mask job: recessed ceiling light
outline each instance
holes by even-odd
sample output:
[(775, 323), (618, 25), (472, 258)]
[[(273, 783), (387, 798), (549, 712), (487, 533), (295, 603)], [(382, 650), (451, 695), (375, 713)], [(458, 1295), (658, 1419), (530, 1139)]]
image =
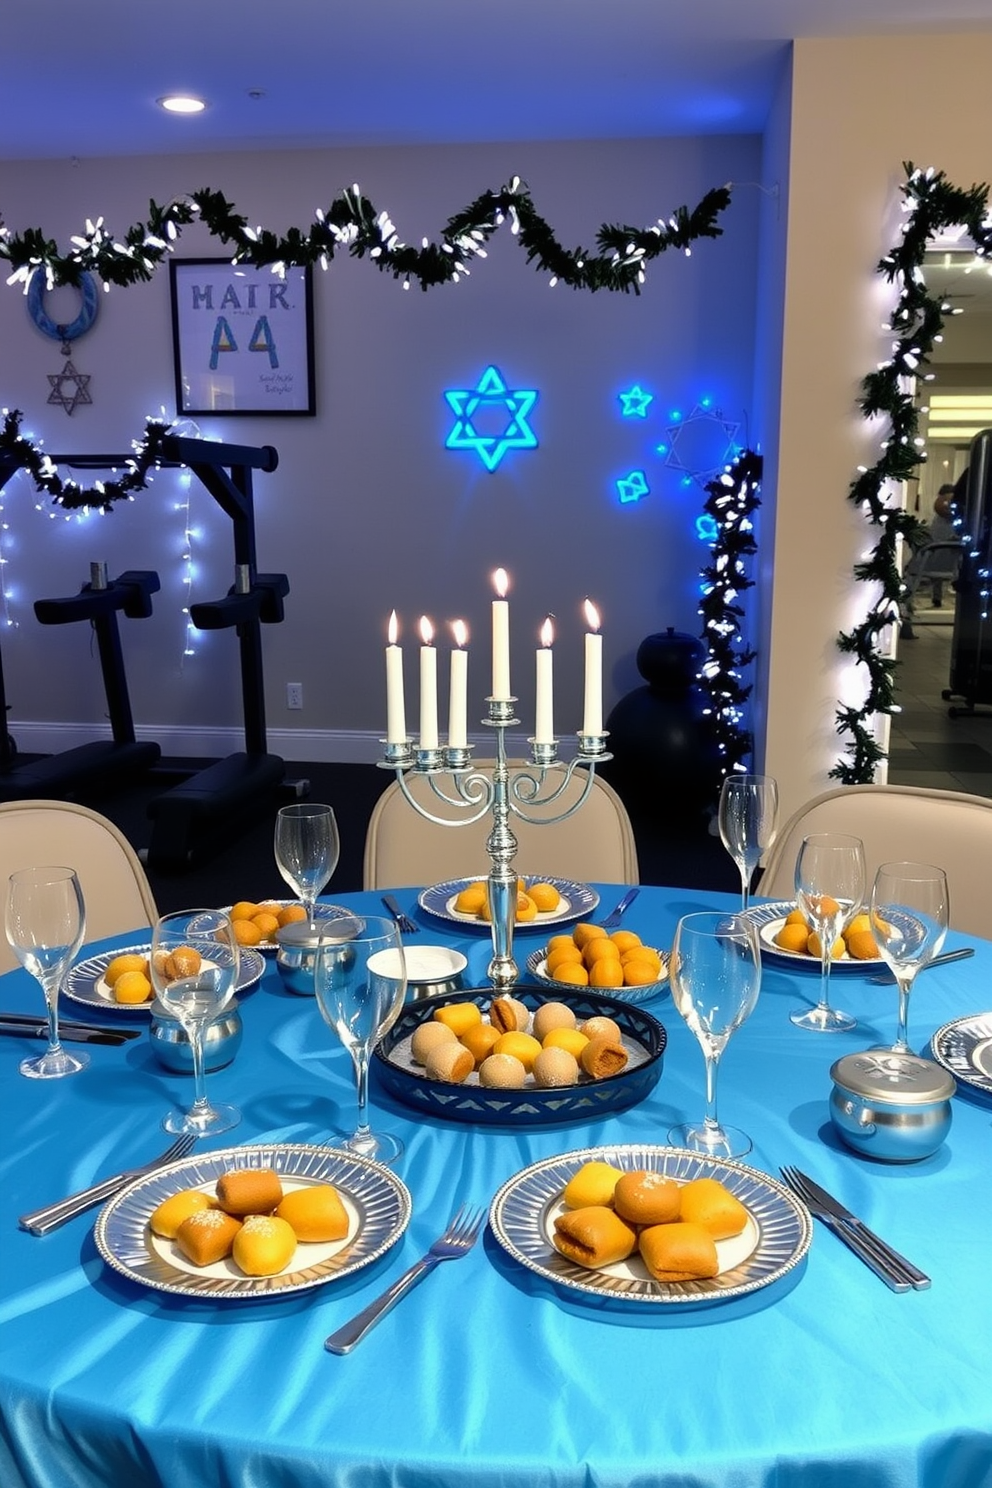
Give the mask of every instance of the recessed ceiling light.
[(196, 114), (204, 111), (207, 105), (204, 100), (192, 95), (175, 94), (164, 96), (158, 99), (159, 105), (167, 111), (179, 114)]

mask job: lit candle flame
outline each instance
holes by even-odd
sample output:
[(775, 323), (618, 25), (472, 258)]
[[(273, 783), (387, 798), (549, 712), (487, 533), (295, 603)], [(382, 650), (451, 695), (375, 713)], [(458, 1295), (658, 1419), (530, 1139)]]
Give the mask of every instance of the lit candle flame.
[(388, 644), (395, 645), (398, 639), (398, 621), (396, 612), (393, 609), (388, 624)]
[(456, 646), (463, 649), (466, 646), (468, 638), (468, 629), (466, 624), (463, 620), (459, 619), (452, 622), (452, 630)]
[(499, 568), (493, 573), (493, 583), (497, 593), (500, 598), (505, 598), (508, 588), (509, 580), (505, 569)]
[(428, 646), (433, 643), (434, 631), (433, 625), (426, 616), (422, 616), (420, 622), (420, 633), (424, 645)]
[(587, 624), (591, 630), (598, 631), (600, 627), (600, 618), (598, 610), (588, 598), (584, 603), (584, 610)]
[(543, 647), (549, 648), (553, 645), (554, 635), (552, 617), (548, 616), (542, 626), (540, 634), (541, 643)]

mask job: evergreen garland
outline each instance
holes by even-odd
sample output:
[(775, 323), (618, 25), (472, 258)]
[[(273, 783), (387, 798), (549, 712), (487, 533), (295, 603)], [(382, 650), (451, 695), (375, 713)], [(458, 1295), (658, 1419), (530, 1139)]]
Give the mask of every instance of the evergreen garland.
[(978, 257), (992, 257), (992, 218), (989, 213), (989, 187), (983, 183), (966, 190), (954, 187), (942, 172), (904, 164), (902, 240), (880, 262), (877, 270), (899, 286), (899, 297), (889, 324), (895, 335), (890, 359), (863, 380), (859, 405), (866, 419), (884, 415), (889, 427), (876, 464), (861, 470), (849, 489), (849, 499), (860, 506), (881, 535), (868, 558), (854, 567), (854, 578), (877, 585), (878, 593), (860, 624), (838, 636), (837, 646), (867, 670), (866, 696), (860, 707), (840, 706), (835, 714), (838, 734), (850, 736), (846, 754), (829, 773), (843, 784), (870, 783), (884, 753), (871, 728), (873, 714), (893, 712), (896, 661), (880, 653), (879, 636), (899, 620), (901, 598), (905, 589), (899, 566), (900, 537), (916, 547), (926, 537), (926, 528), (912, 513), (891, 503), (891, 489), (911, 479), (925, 460), (914, 398), (915, 379), (933, 377), (925, 372), (951, 306), (927, 291), (923, 270), (928, 245), (936, 235), (956, 226), (966, 228)]
[(149, 279), (179, 241), (183, 227), (201, 220), (215, 238), (234, 247), (232, 262), (268, 268), (281, 275), (288, 266), (327, 266), (339, 250), (360, 258), (368, 256), (380, 270), (409, 285), (414, 280), (424, 289), (460, 280), (476, 257), (486, 257), (485, 244), (507, 220), (531, 263), (574, 289), (640, 292), (647, 264), (672, 247), (689, 254), (696, 239), (723, 235), (716, 218), (730, 205), (730, 187), (712, 188), (691, 212), (685, 206), (646, 229), (604, 223), (597, 234), (599, 253), (565, 249), (537, 210), (523, 182), (516, 176), (498, 191), (488, 190), (446, 223), (438, 243), (424, 241), (420, 249), (402, 243), (386, 211), (378, 211), (357, 185), (343, 191), (306, 229), (292, 227), (282, 238), (270, 229), (252, 226), (220, 192), (204, 188), (164, 206), (150, 201), (148, 220), (133, 225), (118, 239), (104, 227), (104, 218), (86, 222), (85, 233), (72, 237), (68, 254), (37, 228), (14, 234), (0, 221), (0, 256), (14, 269), (8, 281), (27, 285), (36, 268), (45, 268), (48, 286), (79, 283), (83, 271), (93, 272), (108, 285), (128, 286)]
[(133, 441), (134, 456), (126, 461), (127, 473), (119, 478), (96, 482), (90, 487), (83, 487), (73, 480), (62, 480), (49, 456), (20, 433), (21, 411), (4, 409), (0, 439), (0, 471), (24, 468), (31, 476), (38, 491), (50, 496), (56, 504), (67, 510), (99, 510), (107, 514), (117, 500), (132, 500), (134, 492), (144, 489), (148, 483), (149, 472), (162, 464), (162, 442), (172, 425), (153, 419), (148, 419), (143, 439)]
[(744, 761), (753, 748), (753, 734), (741, 725), (744, 706), (754, 687), (741, 681), (740, 671), (754, 660), (757, 653), (743, 641), (740, 625), (745, 613), (738, 597), (755, 583), (748, 573), (747, 561), (757, 553), (752, 516), (761, 503), (758, 495), (763, 467), (762, 457), (745, 449), (720, 477), (706, 484), (708, 496), (704, 509), (716, 522), (717, 535), (711, 549), (711, 562), (700, 571), (705, 584), (699, 609), (704, 621), (702, 637), (708, 649), (698, 680), (709, 701), (704, 711), (720, 755), (721, 780), (727, 774), (745, 769)]

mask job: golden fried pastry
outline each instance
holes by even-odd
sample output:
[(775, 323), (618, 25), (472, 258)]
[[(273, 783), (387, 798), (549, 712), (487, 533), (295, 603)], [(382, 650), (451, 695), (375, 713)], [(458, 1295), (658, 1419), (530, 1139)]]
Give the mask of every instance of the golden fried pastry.
[(607, 1035), (619, 1042), (622, 1037), (622, 1032), (615, 1020), (603, 1015), (597, 1015), (587, 1020), (580, 1026), (583, 1033), (590, 1039)]
[(627, 1065), (629, 1056), (623, 1043), (608, 1033), (591, 1038), (586, 1046), (582, 1049), (579, 1059), (583, 1070), (593, 1079), (601, 1079), (620, 1073)]
[(221, 1208), (226, 1212), (240, 1217), (251, 1214), (268, 1214), (275, 1209), (284, 1195), (281, 1181), (275, 1171), (265, 1168), (245, 1168), (232, 1170), (221, 1175), (217, 1180), (216, 1189), (217, 1198)]
[(718, 1274), (719, 1265), (715, 1242), (711, 1233), (702, 1225), (685, 1222), (674, 1222), (647, 1227), (640, 1232), (639, 1247), (642, 1258), (651, 1275), (659, 1280), (675, 1282), (714, 1277)]
[(165, 973), (170, 980), (175, 980), (196, 975), (199, 971), (202, 963), (202, 959), (199, 951), (192, 947), (182, 946), (168, 954), (165, 964)]
[(444, 1005), (436, 1009), (433, 1016), (436, 1021), (443, 1023), (450, 1027), (457, 1037), (461, 1036), (467, 1029), (482, 1021), (482, 1013), (477, 1004), (471, 1001)]
[(434, 1047), (427, 1056), (424, 1070), (427, 1078), (453, 1084), (461, 1084), (475, 1068), (475, 1060), (470, 1051), (461, 1044), (459, 1040), (454, 1039), (450, 1041), (444, 1041)]
[(744, 1205), (718, 1180), (711, 1178), (698, 1178), (687, 1183), (682, 1187), (680, 1197), (680, 1219), (702, 1225), (717, 1239), (725, 1239), (740, 1234), (746, 1226), (748, 1213)]
[(584, 1047), (590, 1040), (578, 1029), (556, 1028), (547, 1033), (542, 1041), (542, 1047), (546, 1049), (553, 1048), (561, 1048), (567, 1050), (578, 1060)]
[(248, 1276), (264, 1276), (273, 1275), (284, 1269), (296, 1251), (297, 1237), (292, 1226), (285, 1219), (272, 1215), (252, 1214), (246, 1218), (234, 1239), (231, 1255), (239, 1268)]
[[(463, 1045), (472, 1055), (477, 1067), (493, 1050), (494, 1046), (501, 1036), (499, 1030), (486, 1023), (478, 1023), (461, 1036), (460, 1041)], [(433, 1024), (430, 1027), (443, 1027), (443, 1025)]]
[(336, 1188), (329, 1184), (314, 1184), (286, 1193), (275, 1211), (275, 1216), (290, 1224), (298, 1240), (306, 1242), (327, 1242), (345, 1238), (348, 1234), (349, 1220), (347, 1211)]
[(501, 1033), (527, 1030), (530, 1019), (529, 1009), (517, 999), (510, 997), (500, 997), (492, 1001), (488, 1011), (490, 1024)]
[(583, 1164), (572, 1177), (562, 1193), (562, 1199), (568, 1209), (575, 1209), (592, 1206), (612, 1206), (615, 1187), (622, 1174), (622, 1170), (603, 1161), (593, 1160)]
[(534, 1063), (541, 1050), (541, 1044), (530, 1034), (515, 1031), (502, 1034), (494, 1047), (493, 1053), (512, 1055), (521, 1062), (528, 1074), (532, 1071)]
[(603, 1206), (588, 1206), (580, 1209), (566, 1211), (555, 1220), (553, 1242), (557, 1250), (566, 1257), (586, 1267), (599, 1268), (626, 1259), (637, 1247), (637, 1233), (610, 1208)]
[(411, 1041), (411, 1056), (416, 1063), (424, 1065), (433, 1049), (443, 1042), (451, 1042), (456, 1040), (456, 1035), (453, 1029), (446, 1023), (431, 1020), (420, 1024), (414, 1032)]
[(535, 1085), (541, 1088), (560, 1088), (572, 1086), (578, 1082), (580, 1072), (578, 1062), (573, 1054), (563, 1048), (543, 1048), (535, 1059), (532, 1070)]
[(679, 1219), (681, 1192), (679, 1185), (659, 1172), (648, 1170), (635, 1170), (623, 1174), (616, 1184), (613, 1199), (617, 1213), (628, 1222), (646, 1226), (671, 1223)]
[(174, 1237), (177, 1245), (184, 1255), (197, 1266), (206, 1266), (225, 1258), (231, 1253), (234, 1241), (242, 1226), (241, 1220), (216, 1207), (198, 1211), (188, 1216), (179, 1226)]
[(199, 1190), (193, 1189), (178, 1192), (161, 1202), (150, 1216), (149, 1223), (153, 1233), (163, 1238), (174, 1239), (182, 1222), (195, 1213), (214, 1208), (214, 1203), (210, 1196)]

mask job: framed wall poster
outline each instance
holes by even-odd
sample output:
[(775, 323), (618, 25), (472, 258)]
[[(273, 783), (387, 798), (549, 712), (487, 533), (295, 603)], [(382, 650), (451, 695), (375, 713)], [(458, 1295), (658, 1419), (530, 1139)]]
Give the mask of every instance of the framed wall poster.
[(308, 267), (287, 268), (283, 279), (270, 270), (213, 259), (170, 260), (170, 269), (177, 414), (256, 415), (314, 415), (312, 276)]

